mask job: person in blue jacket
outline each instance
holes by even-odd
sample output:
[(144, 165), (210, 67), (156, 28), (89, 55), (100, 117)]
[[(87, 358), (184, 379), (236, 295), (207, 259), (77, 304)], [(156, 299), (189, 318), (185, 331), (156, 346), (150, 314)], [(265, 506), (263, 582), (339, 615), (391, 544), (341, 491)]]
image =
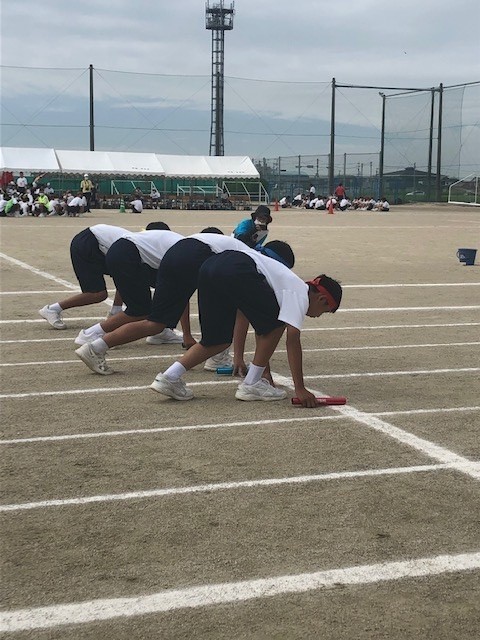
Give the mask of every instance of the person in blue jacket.
[(242, 220), (235, 228), (233, 232), (233, 237), (243, 242), (251, 248), (259, 248), (265, 241), (268, 234), (268, 224), (272, 222), (272, 218), (268, 206), (261, 205), (252, 213), (250, 218)]

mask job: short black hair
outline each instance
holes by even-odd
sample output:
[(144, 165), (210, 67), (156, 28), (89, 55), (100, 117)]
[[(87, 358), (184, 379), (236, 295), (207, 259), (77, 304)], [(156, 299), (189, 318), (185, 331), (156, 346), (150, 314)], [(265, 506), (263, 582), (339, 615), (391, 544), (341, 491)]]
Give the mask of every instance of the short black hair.
[(322, 274), (310, 281), (306, 283), (309, 285), (309, 290), (314, 291), (318, 291), (315, 285), (316, 283), (322, 287), (332, 296), (336, 303), (336, 308), (331, 312), (333, 313), (339, 308), (342, 298), (342, 288), (339, 282), (335, 280), (324, 274)]
[(285, 264), (288, 268), (292, 269), (295, 263), (295, 258), (294, 253), (292, 249), (289, 244), (283, 241), (278, 240), (274, 240), (265, 244), (260, 251), (263, 253), (262, 249), (271, 251), (278, 255), (281, 259), (280, 261)]
[(212, 233), (217, 234), (224, 235), (223, 231), (216, 227), (206, 227), (199, 233)]
[(170, 228), (165, 222), (159, 221), (158, 222), (154, 222), (148, 223), (145, 229), (148, 230), (170, 230)]

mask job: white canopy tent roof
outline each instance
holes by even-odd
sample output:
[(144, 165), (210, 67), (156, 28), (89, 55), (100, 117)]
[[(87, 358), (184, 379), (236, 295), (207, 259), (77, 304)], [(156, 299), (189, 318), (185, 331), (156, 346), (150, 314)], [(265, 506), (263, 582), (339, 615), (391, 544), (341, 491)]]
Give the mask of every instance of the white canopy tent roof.
[(0, 171), (23, 171), (27, 174), (44, 171), (49, 173), (106, 175), (151, 176), (194, 179), (201, 178), (259, 179), (259, 173), (248, 156), (224, 156), (220, 157), (165, 155), (150, 153), (66, 150), (0, 147)]
[(57, 173), (61, 170), (54, 150), (45, 148), (24, 148), (0, 147), (0, 171), (8, 171), (16, 173), (23, 170), (26, 174), (46, 172)]

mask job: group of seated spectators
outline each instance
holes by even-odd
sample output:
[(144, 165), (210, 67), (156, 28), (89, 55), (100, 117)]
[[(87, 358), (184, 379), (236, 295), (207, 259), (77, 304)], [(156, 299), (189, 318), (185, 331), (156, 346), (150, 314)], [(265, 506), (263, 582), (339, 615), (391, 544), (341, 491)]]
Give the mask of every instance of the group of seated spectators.
[(376, 199), (372, 197), (361, 197), (350, 200), (345, 194), (341, 197), (334, 194), (329, 196), (317, 196), (314, 194), (305, 194), (300, 192), (291, 200), (289, 196), (285, 196), (279, 200), (279, 205), (282, 209), (292, 207), (318, 210), (337, 211), (357, 210), (360, 211), (380, 211), (385, 212), (390, 210), (390, 205), (386, 198)]
[(27, 188), (23, 193), (7, 188), (6, 190), (0, 189), (0, 217), (25, 217), (29, 216), (38, 217), (64, 216), (69, 217), (75, 217), (83, 214), (87, 207), (87, 202), (85, 197), (81, 192), (74, 194), (69, 191), (57, 197), (53, 191), (47, 191), (47, 188), (40, 188), (33, 193), (31, 189)]

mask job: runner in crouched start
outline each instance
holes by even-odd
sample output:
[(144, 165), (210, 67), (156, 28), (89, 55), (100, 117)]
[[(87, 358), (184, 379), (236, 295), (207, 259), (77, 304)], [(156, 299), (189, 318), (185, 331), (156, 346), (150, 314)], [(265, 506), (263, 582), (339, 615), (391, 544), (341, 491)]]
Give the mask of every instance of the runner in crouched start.
[(285, 399), (286, 392), (273, 386), (262, 376), (285, 330), (288, 360), (296, 393), (303, 407), (316, 407), (315, 395), (307, 390), (304, 383), (300, 334), (305, 316), (318, 317), (324, 313), (335, 313), (341, 303), (342, 289), (338, 282), (323, 274), (305, 283), (285, 265), (253, 250), (242, 251), (226, 251), (205, 261), (199, 272), (198, 289), (199, 311), (202, 335), (201, 341), (195, 345), (183, 356), (163, 373), (158, 374), (151, 386), (153, 390), (177, 400), (189, 400), (194, 397), (193, 393), (185, 384), (182, 377), (187, 371), (224, 350), (231, 343), (238, 309), (243, 313), (255, 330), (256, 340), (255, 355), (244, 380), (239, 385), (234, 397), (244, 401), (271, 401)]

